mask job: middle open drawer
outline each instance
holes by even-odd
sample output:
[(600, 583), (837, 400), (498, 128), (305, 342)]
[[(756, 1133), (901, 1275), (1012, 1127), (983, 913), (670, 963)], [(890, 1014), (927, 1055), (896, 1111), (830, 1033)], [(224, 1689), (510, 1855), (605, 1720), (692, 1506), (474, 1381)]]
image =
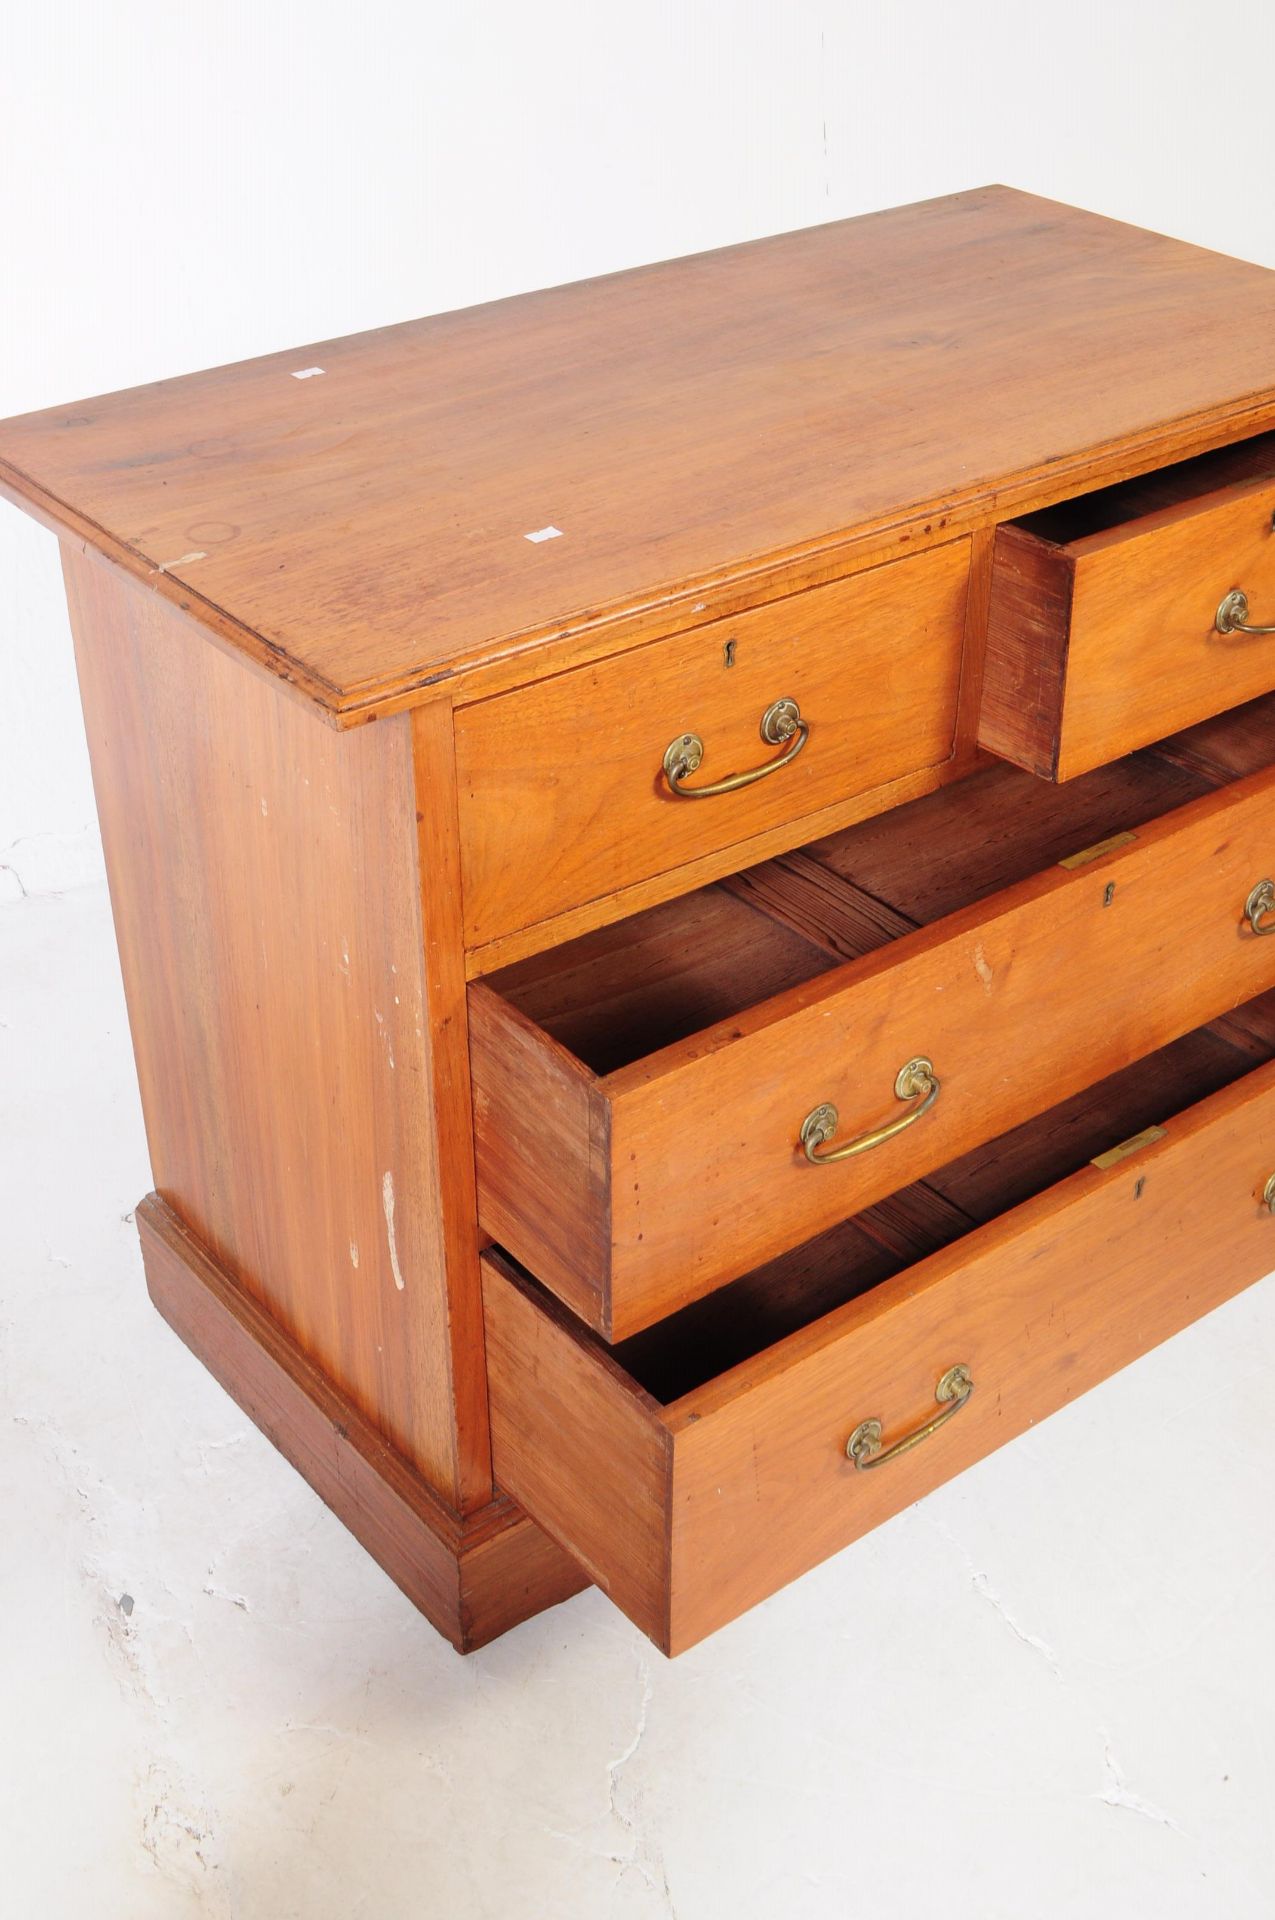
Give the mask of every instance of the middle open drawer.
[(1057, 789), (1001, 765), (767, 865), (549, 951), (470, 986), (470, 1027), (481, 1226), (606, 1339), (618, 1341), (1275, 984), (1275, 906), (1259, 890), (1275, 873), (1275, 769), (1269, 766), (1275, 700), (1272, 696)]

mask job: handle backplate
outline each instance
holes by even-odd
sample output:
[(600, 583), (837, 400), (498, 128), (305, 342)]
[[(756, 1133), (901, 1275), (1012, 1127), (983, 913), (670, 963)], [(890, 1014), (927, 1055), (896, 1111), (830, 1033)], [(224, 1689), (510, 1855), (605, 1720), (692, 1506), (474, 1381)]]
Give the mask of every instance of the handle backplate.
[(849, 1437), (845, 1451), (857, 1470), (867, 1470), (883, 1465), (909, 1451), (931, 1435), (959, 1412), (973, 1393), (974, 1383), (970, 1369), (961, 1363), (948, 1368), (937, 1383), (935, 1397), (941, 1410), (920, 1426), (887, 1446), (883, 1444), (883, 1427), (879, 1419), (869, 1418), (859, 1423)]
[(784, 696), (771, 703), (762, 716), (759, 729), (760, 736), (767, 745), (787, 747), (785, 752), (758, 767), (724, 777), (713, 783), (697, 787), (683, 784), (702, 764), (705, 751), (703, 739), (689, 731), (676, 737), (665, 750), (661, 766), (670, 792), (681, 799), (704, 799), (740, 790), (772, 775), (791, 763), (802, 749), (809, 735), (809, 723), (802, 718), (798, 702)]
[(918, 1056), (905, 1063), (896, 1076), (894, 1092), (898, 1100), (911, 1103), (908, 1111), (882, 1126), (859, 1136), (839, 1147), (830, 1148), (826, 1145), (834, 1137), (839, 1121), (838, 1109), (830, 1103), (822, 1103), (807, 1115), (801, 1126), (799, 1139), (808, 1161), (817, 1165), (833, 1163), (853, 1157), (881, 1145), (918, 1121), (935, 1103), (942, 1088), (929, 1058)]
[(1219, 605), (1215, 618), (1215, 628), (1221, 634), (1240, 633), (1255, 636), (1275, 635), (1275, 625), (1261, 625), (1249, 622), (1249, 605), (1246, 594), (1240, 589), (1236, 588), (1227, 593)]
[(1254, 934), (1261, 935), (1275, 934), (1275, 918), (1265, 925), (1266, 916), (1275, 914), (1275, 882), (1268, 878), (1260, 881), (1251, 889), (1244, 906), (1244, 917)]

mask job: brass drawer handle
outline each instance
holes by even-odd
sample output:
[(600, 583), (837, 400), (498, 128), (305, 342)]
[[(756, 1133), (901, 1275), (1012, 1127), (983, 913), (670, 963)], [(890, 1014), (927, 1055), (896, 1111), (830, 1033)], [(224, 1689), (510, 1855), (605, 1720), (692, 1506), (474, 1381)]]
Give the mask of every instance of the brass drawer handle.
[(801, 1126), (800, 1141), (811, 1164), (828, 1164), (849, 1158), (881, 1145), (918, 1121), (935, 1103), (942, 1088), (929, 1058), (918, 1057), (909, 1061), (899, 1070), (894, 1086), (896, 1099), (918, 1102), (907, 1112), (881, 1127), (860, 1136), (835, 1149), (823, 1151), (825, 1144), (835, 1133), (839, 1119), (837, 1107), (827, 1103), (819, 1105), (807, 1115)]
[(698, 735), (689, 732), (675, 738), (666, 749), (662, 765), (669, 789), (676, 797), (696, 799), (711, 797), (737, 791), (777, 772), (794, 760), (804, 745), (809, 733), (809, 723), (802, 719), (798, 703), (790, 698), (779, 698), (766, 709), (760, 724), (760, 738), (769, 745), (787, 745), (786, 751), (775, 759), (748, 771), (731, 775), (709, 785), (690, 787), (682, 784), (701, 764), (704, 754), (703, 742)]
[(1250, 624), (1248, 620), (1249, 606), (1245, 593), (1237, 588), (1229, 592), (1220, 603), (1215, 619), (1216, 630), (1223, 635), (1235, 632), (1258, 636), (1275, 634), (1275, 625)]
[(966, 1366), (957, 1363), (944, 1373), (936, 1386), (935, 1397), (942, 1410), (916, 1429), (887, 1446), (882, 1445), (883, 1431), (881, 1422), (874, 1418), (864, 1420), (855, 1429), (846, 1443), (846, 1453), (858, 1470), (867, 1470), (882, 1465), (915, 1447), (957, 1414), (972, 1395), (974, 1384), (972, 1375)]
[(1275, 884), (1269, 879), (1263, 879), (1253, 887), (1245, 903), (1244, 916), (1255, 935), (1266, 935), (1275, 933), (1275, 923), (1261, 924), (1267, 914), (1275, 913)]

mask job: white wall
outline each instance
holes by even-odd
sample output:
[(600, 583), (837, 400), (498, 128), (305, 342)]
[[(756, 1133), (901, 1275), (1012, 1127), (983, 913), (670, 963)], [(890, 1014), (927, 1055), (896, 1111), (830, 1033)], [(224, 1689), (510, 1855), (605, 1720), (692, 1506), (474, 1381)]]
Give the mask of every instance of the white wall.
[[(1269, 0), (1079, 0), (1043, 7), (1030, 0), (914, 0), (908, 7), (812, 0), (694, 0), (621, 6), (614, 0), (362, 0), (216, 0), (45, 0), (5, 14), (0, 39), (0, 416), (411, 316), (1000, 179), (1275, 266), (1269, 99), (1275, 20)], [(53, 539), (0, 505), (0, 898), (75, 885), (98, 870), (94, 819)]]

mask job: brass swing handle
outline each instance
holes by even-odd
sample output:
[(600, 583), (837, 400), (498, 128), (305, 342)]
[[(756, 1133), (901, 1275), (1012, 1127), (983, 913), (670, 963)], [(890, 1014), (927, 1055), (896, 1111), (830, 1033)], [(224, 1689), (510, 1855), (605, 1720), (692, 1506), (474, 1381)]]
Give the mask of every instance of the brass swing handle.
[(1216, 631), (1224, 635), (1234, 632), (1257, 636), (1275, 635), (1275, 625), (1250, 624), (1248, 620), (1249, 606), (1245, 593), (1238, 588), (1228, 592), (1219, 605), (1215, 618)]
[(819, 1105), (807, 1115), (801, 1126), (800, 1141), (808, 1160), (816, 1166), (845, 1160), (883, 1144), (917, 1122), (936, 1102), (941, 1089), (931, 1061), (923, 1056), (907, 1061), (896, 1077), (894, 1092), (899, 1100), (917, 1102), (908, 1111), (881, 1127), (859, 1136), (839, 1147), (824, 1151), (825, 1146), (835, 1133), (839, 1118), (836, 1107), (827, 1103)]
[(682, 783), (700, 766), (704, 756), (703, 740), (692, 732), (683, 733), (670, 743), (663, 757), (663, 770), (670, 792), (677, 797), (695, 799), (711, 797), (737, 791), (777, 772), (794, 760), (804, 745), (809, 733), (809, 723), (802, 719), (798, 703), (790, 698), (779, 698), (767, 708), (760, 722), (760, 738), (769, 745), (786, 745), (786, 751), (773, 760), (747, 771), (730, 775), (712, 784), (692, 788)]
[(1263, 879), (1252, 888), (1244, 906), (1244, 917), (1255, 935), (1275, 934), (1275, 919), (1269, 924), (1262, 924), (1266, 916), (1275, 913), (1275, 884), (1269, 879)]
[(957, 1414), (970, 1398), (974, 1387), (972, 1375), (966, 1366), (958, 1364), (946, 1370), (936, 1386), (935, 1397), (942, 1409), (921, 1426), (884, 1447), (882, 1422), (874, 1418), (864, 1420), (855, 1429), (846, 1443), (846, 1453), (857, 1470), (866, 1470), (880, 1466), (917, 1446)]

